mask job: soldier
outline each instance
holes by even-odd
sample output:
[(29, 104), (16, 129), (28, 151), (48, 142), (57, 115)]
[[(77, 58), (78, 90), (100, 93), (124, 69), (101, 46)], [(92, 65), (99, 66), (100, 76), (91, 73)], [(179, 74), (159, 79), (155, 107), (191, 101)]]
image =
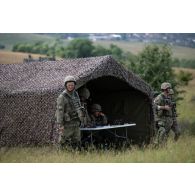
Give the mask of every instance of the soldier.
[(59, 133), (58, 141), (59, 146), (63, 147), (67, 144), (71, 145), (73, 148), (80, 147), (81, 135), (79, 127), (81, 122), (83, 119), (83, 113), (80, 101), (78, 94), (75, 90), (76, 81), (74, 77), (72, 76), (67, 76), (64, 81), (65, 85), (65, 90), (58, 96), (57, 101), (57, 107), (56, 114), (58, 134)]
[(180, 132), (179, 125), (178, 127), (177, 117), (176, 104), (174, 100), (174, 92), (172, 88), (170, 91), (170, 96), (172, 103), (173, 117), (172, 115), (173, 120), (173, 124), (171, 128), (173, 130), (174, 134), (174, 140), (177, 141), (181, 133)]
[(81, 105), (84, 109), (84, 118), (83, 125), (84, 127), (88, 127), (91, 126), (91, 121), (90, 117), (88, 113), (88, 109), (87, 100), (89, 99), (90, 95), (90, 91), (85, 87), (81, 88), (78, 90), (78, 92), (81, 102)]
[[(91, 120), (91, 125), (92, 127), (103, 126), (107, 125), (108, 122), (107, 119), (106, 115), (102, 112), (102, 109), (100, 105), (98, 104), (92, 104), (90, 111), (91, 111), (91, 116), (90, 114)], [(96, 131), (94, 138), (95, 138), (94, 141), (95, 144), (102, 144), (102, 143), (106, 144), (107, 140), (106, 137), (103, 132), (98, 131), (97, 133)]]
[(161, 89), (162, 93), (157, 96), (154, 100), (155, 110), (155, 117), (156, 127), (155, 144), (157, 144), (157, 145), (166, 143), (167, 137), (168, 134), (173, 124), (173, 120), (172, 118), (173, 114), (171, 104), (170, 94), (171, 84), (166, 82), (164, 82), (163, 84), (162, 82)]
[(94, 126), (102, 126), (107, 125), (108, 122), (107, 119), (106, 115), (102, 112), (102, 109), (100, 105), (98, 104), (93, 104), (91, 107), (91, 112), (92, 114), (90, 115), (92, 122)]

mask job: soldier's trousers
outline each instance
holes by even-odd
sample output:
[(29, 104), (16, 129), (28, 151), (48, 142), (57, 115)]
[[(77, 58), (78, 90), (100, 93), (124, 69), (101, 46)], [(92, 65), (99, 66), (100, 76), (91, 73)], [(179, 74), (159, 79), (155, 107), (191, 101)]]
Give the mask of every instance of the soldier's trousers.
[(174, 140), (177, 141), (181, 133), (180, 130), (179, 126), (177, 122), (177, 119), (175, 118), (173, 118), (173, 124), (171, 128), (173, 131), (175, 135), (174, 136)]
[(161, 120), (157, 121), (157, 126), (155, 139), (155, 143), (159, 144), (162, 145), (160, 144), (164, 144), (166, 143), (168, 134), (173, 124), (173, 119), (170, 117), (166, 117)]
[(73, 120), (65, 124), (64, 132), (61, 134), (59, 134), (58, 141), (59, 146), (66, 147), (66, 146), (70, 146), (74, 148), (79, 147), (80, 147), (81, 138), (80, 127), (79, 129), (80, 121), (78, 120)]

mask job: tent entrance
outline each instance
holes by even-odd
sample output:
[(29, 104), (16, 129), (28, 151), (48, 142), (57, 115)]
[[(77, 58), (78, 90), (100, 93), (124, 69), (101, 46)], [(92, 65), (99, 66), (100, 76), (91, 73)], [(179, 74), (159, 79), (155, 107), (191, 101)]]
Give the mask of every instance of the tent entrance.
[(104, 76), (106, 77), (101, 77), (97, 79), (92, 80), (86, 83), (86, 87), (90, 90), (91, 95), (90, 97), (89, 104), (97, 103), (101, 105), (103, 111), (106, 115), (108, 119), (108, 124), (113, 125), (128, 123), (136, 123), (136, 127), (130, 127), (128, 134), (132, 139), (136, 139), (141, 136), (146, 136), (150, 130), (148, 125), (147, 125), (150, 119), (148, 115), (150, 107), (148, 101), (147, 96), (139, 91), (129, 86), (129, 84), (115, 77), (109, 76)]

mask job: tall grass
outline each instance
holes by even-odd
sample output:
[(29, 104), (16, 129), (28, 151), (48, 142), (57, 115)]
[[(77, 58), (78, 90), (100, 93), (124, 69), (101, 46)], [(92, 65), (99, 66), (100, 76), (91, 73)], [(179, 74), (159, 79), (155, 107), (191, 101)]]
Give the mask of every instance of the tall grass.
[(163, 163), (161, 162), (170, 163), (190, 163), (195, 162), (195, 137), (184, 136), (177, 142), (172, 141), (172, 137), (170, 137), (166, 146), (161, 148), (155, 149), (150, 145), (143, 147), (134, 146), (121, 150), (116, 150), (112, 149), (108, 150), (100, 150), (92, 148), (87, 150), (79, 151), (63, 150), (59, 151), (52, 147), (28, 147), (24, 148), (20, 147), (12, 148), (0, 148), (0, 162), (23, 163), (77, 163), (147, 163), (154, 162)]
[[(6, 64), (23, 63), (24, 58), (27, 58), (28, 60), (28, 53), (17, 52), (5, 51), (1, 51), (0, 49), (0, 64)], [(31, 54), (32, 58), (35, 59), (39, 59), (39, 57), (45, 57), (45, 55), (37, 54)]]
[(182, 132), (185, 133), (192, 135), (195, 135), (195, 89), (195, 70), (193, 69), (175, 68), (174, 69), (177, 74), (180, 70), (186, 71), (192, 73), (193, 78), (194, 79), (190, 81), (188, 86), (182, 87), (182, 91), (183, 89), (185, 92), (183, 95), (183, 100), (179, 102), (178, 102), (177, 106), (178, 116), (178, 120), (181, 127)]

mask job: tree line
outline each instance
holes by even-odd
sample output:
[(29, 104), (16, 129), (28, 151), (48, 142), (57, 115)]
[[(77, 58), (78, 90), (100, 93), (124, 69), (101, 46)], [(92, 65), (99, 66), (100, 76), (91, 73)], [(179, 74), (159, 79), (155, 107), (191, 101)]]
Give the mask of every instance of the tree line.
[(12, 50), (22, 52), (44, 54), (54, 58), (58, 56), (62, 58), (73, 58), (88, 57), (108, 55), (112, 55), (114, 59), (115, 59), (122, 64), (124, 64), (126, 68), (132, 71), (138, 75), (144, 80), (151, 85), (154, 91), (159, 91), (159, 88), (162, 82), (166, 81), (172, 83), (173, 87), (178, 95), (182, 93), (177, 86), (187, 85), (192, 78), (192, 74), (181, 72), (177, 75), (175, 75), (171, 66), (184, 62), (173, 58), (171, 49), (168, 45), (164, 45), (160, 46), (153, 44), (147, 46), (137, 55), (135, 55), (130, 52), (126, 52), (124, 51), (116, 45), (112, 44), (107, 48), (99, 45), (94, 45), (93, 42), (87, 39), (82, 39), (76, 38), (71, 41), (67, 46), (63, 46), (63, 43), (58, 38), (53, 45), (49, 45), (43, 42), (38, 42), (34, 44), (28, 44), (30, 43), (22, 44), (18, 44), (14, 45)]

